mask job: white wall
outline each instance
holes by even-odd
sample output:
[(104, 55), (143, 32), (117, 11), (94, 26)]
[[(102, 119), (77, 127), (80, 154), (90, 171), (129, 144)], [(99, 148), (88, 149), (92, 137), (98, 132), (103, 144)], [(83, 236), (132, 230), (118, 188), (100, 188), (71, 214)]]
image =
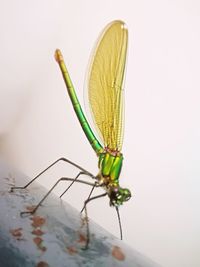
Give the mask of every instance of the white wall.
[[(71, 1), (26, 1), (0, 1), (0, 56), (1, 60), (0, 95), (0, 142), (2, 151), (23, 171), (32, 177), (58, 157), (65, 156), (73, 160), (94, 173), (97, 173), (97, 159), (80, 128), (74, 114), (57, 65), (53, 56), (55, 48), (59, 47), (62, 50), (78, 95), (82, 104), (84, 77), (90, 52), (99, 33), (106, 24), (115, 19), (122, 19), (127, 23), (129, 30), (129, 53), (125, 88), (126, 112), (125, 137), (123, 151), (125, 157), (121, 183), (132, 190), (133, 198), (121, 208), (124, 234), (124, 240), (133, 247), (164, 266), (171, 267), (200, 267), (200, 217), (199, 206), (200, 196), (199, 192), (200, 182), (200, 110), (199, 99), (200, 81), (199, 77), (200, 65), (200, 2), (193, 0), (164, 0), (120, 1), (116, 0), (86, 1), (77, 0)], [(107, 199), (90, 204), (89, 216), (114, 234), (118, 235), (117, 219), (114, 210), (109, 207)], [(39, 181), (49, 188), (60, 176), (73, 176), (75, 172), (63, 164), (59, 164)], [(75, 186), (65, 199), (80, 209), (89, 189), (83, 186)], [(63, 183), (58, 191), (66, 187)]]

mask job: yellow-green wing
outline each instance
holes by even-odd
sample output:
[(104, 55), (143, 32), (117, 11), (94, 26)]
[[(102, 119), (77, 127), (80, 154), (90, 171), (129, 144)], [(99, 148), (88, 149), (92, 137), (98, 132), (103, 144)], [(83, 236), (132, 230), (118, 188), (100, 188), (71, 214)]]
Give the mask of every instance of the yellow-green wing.
[(93, 55), (89, 72), (88, 83), (88, 96), (92, 114), (95, 125), (96, 125), (101, 138), (105, 146), (114, 151), (121, 150), (123, 138), (123, 99), (123, 83), (125, 68), (128, 39), (128, 31), (124, 22), (120, 21), (115, 21), (106, 26), (99, 38)]

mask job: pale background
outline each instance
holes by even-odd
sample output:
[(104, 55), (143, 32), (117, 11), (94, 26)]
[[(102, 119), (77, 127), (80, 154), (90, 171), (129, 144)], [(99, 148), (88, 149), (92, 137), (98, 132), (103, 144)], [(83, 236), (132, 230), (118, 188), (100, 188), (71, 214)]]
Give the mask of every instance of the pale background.
[[(132, 190), (133, 198), (121, 208), (121, 212), (125, 242), (164, 266), (169, 267), (200, 267), (200, 213), (199, 209), (200, 195), (200, 78), (200, 2), (193, 0), (168, 0), (163, 1), (157, 0), (124, 1), (112, 0), (37, 1), (0, 1), (0, 108), (0, 149), (22, 171), (32, 177), (58, 157), (66, 156), (92, 172), (97, 174), (97, 159), (81, 130), (70, 103), (57, 65), (53, 57), (55, 48), (62, 49), (80, 101), (83, 105), (84, 79), (90, 53), (99, 33), (108, 22), (117, 19), (122, 19), (127, 23), (129, 30), (129, 52), (125, 87), (126, 111), (125, 137), (123, 151), (125, 157), (121, 183)], [(101, 199), (90, 205), (89, 211), (90, 217), (115, 235), (119, 236), (116, 213), (108, 206), (108, 199)], [(76, 173), (63, 163), (61, 163), (39, 181), (49, 188), (61, 176), (72, 176)], [(83, 185), (74, 187), (65, 199), (80, 210), (89, 189)], [(64, 189), (66, 185), (62, 184), (58, 190)]]

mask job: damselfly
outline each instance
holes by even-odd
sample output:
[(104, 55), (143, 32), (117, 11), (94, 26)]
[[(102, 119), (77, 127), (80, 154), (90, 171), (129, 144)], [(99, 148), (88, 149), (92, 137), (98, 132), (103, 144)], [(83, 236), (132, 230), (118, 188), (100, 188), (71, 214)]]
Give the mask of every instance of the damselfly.
[[(22, 188), (26, 188), (42, 174), (54, 165), (61, 160), (73, 165), (80, 170), (77, 176), (74, 178), (61, 177), (56, 183), (32, 211), (21, 212), (24, 213), (34, 213), (44, 200), (60, 181), (72, 181), (60, 197), (62, 197), (72, 185), (75, 182), (87, 184), (91, 186), (91, 190), (89, 195), (84, 204), (82, 211), (85, 210), (87, 217), (87, 204), (92, 200), (106, 196), (108, 196), (110, 201), (110, 206), (114, 206), (117, 212), (120, 229), (120, 235), (122, 240), (122, 230), (118, 207), (130, 199), (131, 193), (129, 189), (121, 187), (119, 183), (119, 179), (123, 161), (123, 154), (121, 153), (123, 137), (123, 118), (124, 106), (123, 85), (127, 51), (128, 39), (128, 31), (124, 22), (118, 20), (112, 22), (105, 27), (98, 40), (92, 57), (88, 75), (88, 98), (93, 120), (97, 130), (100, 139), (98, 140), (92, 130), (84, 114), (78, 99), (60, 50), (56, 50), (55, 54), (55, 58), (58, 63), (64, 79), (74, 110), (82, 128), (89, 142), (99, 158), (98, 162), (99, 172), (96, 176), (75, 163), (65, 158), (61, 158), (55, 161), (26, 185), (23, 187), (13, 187), (12, 190)], [(103, 187), (104, 193), (96, 196), (92, 196), (93, 190), (97, 187)], [(79, 179), (80, 175), (89, 175), (95, 182), (88, 182)], [(87, 224), (87, 247), (89, 243), (89, 225)]]

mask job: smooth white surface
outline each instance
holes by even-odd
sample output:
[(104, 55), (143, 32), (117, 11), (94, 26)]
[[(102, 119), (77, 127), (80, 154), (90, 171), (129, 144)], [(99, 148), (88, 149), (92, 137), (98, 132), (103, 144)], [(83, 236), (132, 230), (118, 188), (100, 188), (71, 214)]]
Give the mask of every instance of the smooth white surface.
[[(1, 34), (0, 51), (1, 64), (0, 91), (0, 147), (19, 168), (30, 176), (34, 176), (52, 161), (61, 156), (66, 156), (93, 172), (97, 173), (97, 159), (81, 130), (69, 101), (58, 67), (53, 58), (54, 51), (57, 47), (62, 50), (81, 103), (83, 103), (83, 87), (88, 58), (99, 33), (106, 24), (115, 19), (122, 19), (127, 23), (129, 30), (129, 54), (125, 87), (126, 113), (125, 136), (123, 151), (125, 157), (121, 183), (132, 190), (133, 198), (121, 208), (125, 241), (135, 248), (164, 266), (171, 267), (199, 267), (200, 263), (200, 214), (199, 210), (200, 194), (200, 128), (199, 124), (200, 110), (200, 78), (200, 5), (199, 1), (160, 1), (156, 0), (128, 1), (90, 1), (63, 1), (0, 1), (0, 30)], [(89, 211), (91, 217), (113, 233), (118, 235), (117, 219), (114, 210), (108, 206), (108, 199), (91, 204)], [(60, 164), (41, 179), (41, 183), (49, 187), (62, 175), (73, 176), (65, 164)], [(74, 206), (81, 208), (83, 201), (87, 196), (86, 188), (77, 186), (73, 188), (67, 198)]]

